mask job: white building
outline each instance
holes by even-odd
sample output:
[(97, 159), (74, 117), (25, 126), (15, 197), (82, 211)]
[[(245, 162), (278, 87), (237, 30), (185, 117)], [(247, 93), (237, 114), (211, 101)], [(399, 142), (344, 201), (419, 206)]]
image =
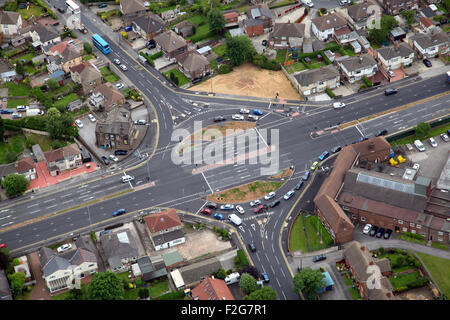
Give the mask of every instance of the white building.
[(9, 36), (15, 35), (19, 32), (17, 31), (22, 28), (22, 19), (20, 13), (16, 12), (3, 11), (1, 12), (0, 13), (0, 33), (4, 33), (4, 35)]
[(350, 57), (346, 59), (339, 60), (337, 63), (345, 77), (350, 83), (354, 83), (356, 81), (361, 80), (364, 76), (369, 77), (373, 76), (378, 70), (377, 63), (375, 59), (369, 54), (365, 54), (358, 56)]

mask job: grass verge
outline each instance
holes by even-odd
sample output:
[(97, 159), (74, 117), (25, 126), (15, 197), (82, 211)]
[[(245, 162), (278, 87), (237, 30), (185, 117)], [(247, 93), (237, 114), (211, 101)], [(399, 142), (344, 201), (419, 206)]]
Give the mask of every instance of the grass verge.
[(444, 294), (448, 297), (450, 297), (450, 260), (443, 258), (430, 255), (422, 253), (416, 252), (416, 255), (419, 256), (422, 261), (425, 265), (427, 269), (442, 292)]

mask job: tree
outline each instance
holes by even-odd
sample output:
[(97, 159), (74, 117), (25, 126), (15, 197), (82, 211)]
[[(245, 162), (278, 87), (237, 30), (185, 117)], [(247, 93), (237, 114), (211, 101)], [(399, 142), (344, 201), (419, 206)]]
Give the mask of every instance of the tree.
[(17, 61), (15, 70), (17, 74), (22, 75), (25, 73), (24, 67), (22, 62), (18, 60)]
[(396, 19), (392, 16), (387, 15), (383, 15), (381, 19), (381, 29), (387, 30), (389, 32), (394, 28), (398, 26), (398, 23)]
[(448, 12), (450, 12), (450, 0), (444, 0), (443, 3), (443, 5), (447, 11)]
[(12, 294), (16, 297), (21, 295), (24, 287), (26, 277), (24, 273), (20, 272), (16, 272), (8, 275), (8, 278), (11, 284), (10, 286)]
[(405, 19), (409, 27), (414, 22), (415, 12), (414, 10), (405, 10), (401, 12), (401, 16)]
[(323, 280), (324, 276), (320, 270), (313, 270), (310, 268), (305, 268), (295, 275), (293, 280), (295, 292), (301, 291), (302, 293), (306, 295), (307, 299), (312, 300), (317, 300), (317, 290), (320, 286), (324, 286), (324, 282)]
[(89, 299), (94, 300), (123, 300), (124, 290), (123, 285), (121, 280), (114, 272), (108, 271), (104, 273), (97, 273), (93, 276), (90, 284), (88, 290)]
[(239, 66), (245, 62), (252, 61), (253, 57), (256, 53), (256, 51), (251, 40), (245, 36), (239, 36), (233, 37), (228, 39), (226, 43), (226, 50), (227, 54), (231, 61), (232, 66)]
[(277, 300), (278, 298), (276, 291), (271, 288), (271, 287), (266, 286), (261, 289), (256, 290), (246, 296), (244, 296), (244, 300)]
[(13, 151), (8, 151), (6, 154), (5, 158), (6, 158), (7, 163), (11, 163), (17, 160), (17, 154)]
[(59, 86), (58, 82), (54, 79), (48, 79), (50, 80), (46, 80), (48, 81), (46, 82), (48, 86), (52, 91), (56, 90)]
[(144, 299), (149, 297), (149, 292), (148, 288), (139, 288), (138, 293), (138, 295), (140, 299)]
[(421, 122), (422, 123), (418, 123), (414, 130), (415, 130), (415, 134), (420, 138), (422, 138), (422, 139), (426, 137), (431, 129), (431, 127), (429, 123)]
[(214, 8), (210, 9), (207, 15), (209, 27), (211, 31), (217, 34), (221, 33), (225, 26), (226, 22), (225, 17), (224, 19), (223, 12), (217, 7), (212, 7)]
[(242, 291), (247, 295), (258, 289), (258, 287), (256, 279), (254, 277), (247, 273), (245, 273), (241, 275), (241, 276), (239, 284)]
[(47, 122), (46, 131), (49, 132), (51, 138), (54, 139), (62, 139), (66, 129), (63, 124), (60, 116), (52, 115), (54, 116), (47, 116)]
[(43, 104), (46, 108), (50, 108), (52, 106), (52, 102), (51, 100), (48, 96), (43, 93), (40, 87), (34, 87), (31, 92), (31, 95)]
[(4, 133), (5, 129), (3, 120), (4, 119), (0, 118), (0, 142), (3, 142), (4, 140)]
[(84, 42), (83, 45), (84, 50), (86, 54), (92, 54), (93, 50), (91, 45), (87, 42)]
[(47, 111), (47, 116), (50, 117), (55, 116), (60, 117), (61, 115), (61, 113), (57, 108), (53, 107), (51, 108)]
[(12, 197), (21, 194), (26, 191), (30, 183), (23, 175), (15, 174), (11, 174), (7, 176), (6, 176), (3, 181), (3, 186), (6, 190), (8, 197)]
[(259, 277), (259, 273), (255, 266), (248, 265), (241, 268), (243, 269), (240, 270), (240, 274), (248, 273), (256, 279)]
[(373, 28), (368, 31), (370, 39), (374, 42), (378, 44), (382, 44), (382, 42), (386, 40), (389, 34), (385, 29), (379, 29)]

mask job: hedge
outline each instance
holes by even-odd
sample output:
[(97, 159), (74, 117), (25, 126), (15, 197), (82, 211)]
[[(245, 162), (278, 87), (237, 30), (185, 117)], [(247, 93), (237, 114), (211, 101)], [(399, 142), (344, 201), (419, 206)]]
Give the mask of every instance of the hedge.
[(227, 64), (221, 64), (218, 69), (218, 73), (220, 74), (224, 74), (228, 73), (232, 71), (232, 67), (231, 67)]
[(335, 95), (330, 88), (326, 88), (325, 90), (328, 95), (330, 98), (334, 98), (335, 96)]
[(362, 79), (364, 83), (366, 86), (367, 87), (372, 87), (373, 84), (372, 83), (366, 76), (363, 76)]
[(150, 65), (154, 67), (154, 65), (155, 67), (154, 62), (151, 58), (151, 57), (148, 56), (142, 52), (140, 52), (140, 55), (144, 57), (149, 63)]
[(157, 59), (163, 56), (163, 52), (161, 51), (159, 52), (158, 52), (154, 54), (151, 56), (149, 57), (153, 60)]
[(409, 237), (414, 238), (419, 240), (423, 240), (424, 238), (424, 236), (420, 234), (416, 234), (409, 232), (404, 232), (404, 236), (405, 235)]
[(180, 291), (172, 292), (168, 293), (155, 298), (152, 298), (152, 300), (176, 300), (183, 299), (185, 295), (184, 290), (178, 290)]

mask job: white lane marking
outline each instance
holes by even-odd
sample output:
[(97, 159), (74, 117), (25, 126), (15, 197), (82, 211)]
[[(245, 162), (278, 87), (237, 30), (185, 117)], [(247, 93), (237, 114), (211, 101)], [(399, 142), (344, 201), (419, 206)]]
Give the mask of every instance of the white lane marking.
[(211, 193), (214, 193), (213, 190), (210, 185), (205, 176), (203, 172), (201, 172), (202, 175), (207, 184), (211, 191)]

